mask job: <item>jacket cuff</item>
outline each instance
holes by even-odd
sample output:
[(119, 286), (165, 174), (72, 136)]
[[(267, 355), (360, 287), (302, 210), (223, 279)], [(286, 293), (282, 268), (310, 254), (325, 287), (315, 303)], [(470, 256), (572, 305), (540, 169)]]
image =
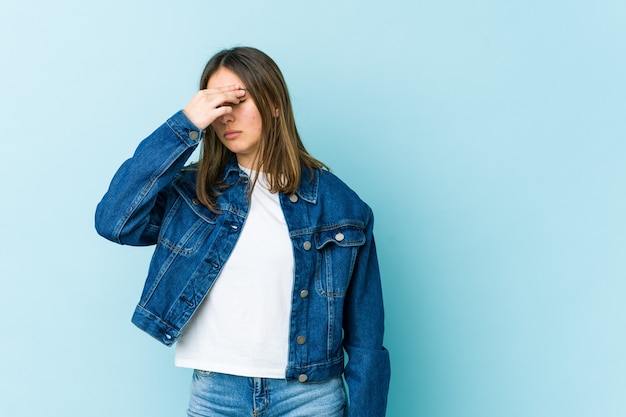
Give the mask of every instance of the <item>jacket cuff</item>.
[(189, 146), (196, 146), (203, 138), (205, 133), (204, 130), (200, 129), (196, 126), (188, 119), (183, 110), (180, 110), (169, 118), (166, 123), (173, 132), (184, 142)]

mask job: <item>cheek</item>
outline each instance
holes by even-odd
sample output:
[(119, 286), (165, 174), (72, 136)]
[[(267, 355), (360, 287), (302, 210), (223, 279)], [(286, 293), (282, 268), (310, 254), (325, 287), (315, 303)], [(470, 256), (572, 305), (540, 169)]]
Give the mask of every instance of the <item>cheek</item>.
[(260, 116), (255, 119), (255, 123), (257, 127), (258, 132), (260, 133), (262, 130), (262, 120)]
[(258, 132), (262, 132), (262, 118), (259, 112), (255, 110), (254, 112), (250, 112), (249, 117), (250, 124), (254, 126)]
[(252, 101), (249, 106), (246, 106), (244, 111), (245, 115), (241, 115), (246, 119), (248, 125), (254, 126), (256, 130), (261, 131), (262, 129), (262, 118), (260, 113), (258, 109)]

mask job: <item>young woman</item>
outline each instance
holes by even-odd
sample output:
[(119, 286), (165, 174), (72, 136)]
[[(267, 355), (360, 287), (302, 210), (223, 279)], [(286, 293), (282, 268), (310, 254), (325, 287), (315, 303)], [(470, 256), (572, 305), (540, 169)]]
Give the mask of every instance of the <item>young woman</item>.
[[(156, 245), (142, 296), (131, 321), (165, 345), (176, 344), (175, 364), (194, 369), (188, 416), (323, 416), (384, 417), (390, 374), (389, 356), (383, 345), (383, 304), (371, 209), (320, 162), (307, 153), (297, 131), (288, 91), (280, 70), (269, 56), (254, 48), (240, 47), (219, 52), (207, 63), (201, 78), (200, 89), (183, 110), (176, 113), (139, 145), (134, 155), (120, 166), (96, 211), (96, 229), (103, 237), (123, 245)], [(203, 150), (198, 164), (185, 165), (200, 142)], [(344, 348), (348, 356), (344, 367)]]

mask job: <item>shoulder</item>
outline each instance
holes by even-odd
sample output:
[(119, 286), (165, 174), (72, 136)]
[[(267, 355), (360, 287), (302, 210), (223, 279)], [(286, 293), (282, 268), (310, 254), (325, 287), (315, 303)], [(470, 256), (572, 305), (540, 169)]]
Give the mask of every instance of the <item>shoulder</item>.
[(330, 192), (334, 192), (346, 194), (354, 197), (359, 198), (356, 192), (349, 186), (340, 178), (336, 174), (324, 169), (320, 169), (316, 170), (316, 174), (319, 178), (320, 190), (326, 190)]
[(199, 168), (199, 164), (198, 162), (194, 162), (189, 164), (188, 164), (183, 167), (179, 174), (179, 176), (195, 181)]
[(191, 164), (185, 166), (177, 173), (169, 184), (160, 193), (166, 195), (171, 193), (175, 195), (185, 195), (195, 197), (195, 188), (197, 173), (197, 164)]
[(316, 175), (319, 179), (318, 199), (321, 204), (325, 206), (331, 206), (334, 208), (339, 208), (366, 218), (368, 218), (372, 215), (370, 206), (364, 201), (360, 197), (355, 191), (340, 178), (332, 172), (325, 170), (316, 170)]

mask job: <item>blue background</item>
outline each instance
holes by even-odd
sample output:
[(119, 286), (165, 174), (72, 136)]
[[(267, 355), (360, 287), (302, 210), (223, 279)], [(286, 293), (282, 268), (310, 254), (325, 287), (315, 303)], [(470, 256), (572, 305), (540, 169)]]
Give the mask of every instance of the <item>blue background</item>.
[(620, 0), (336, 1), (108, 1), (104, 2), (24, 0), (0, 4), (0, 114), (2, 149), (0, 156), (1, 214), (0, 289), (0, 416), (182, 416), (186, 408), (190, 371), (173, 367), (173, 352), (138, 331), (128, 322), (142, 286), (151, 249), (116, 246), (98, 237), (93, 229), (93, 211), (118, 165), (131, 154), (138, 142), (192, 98), (205, 60), (221, 48), (244, 44), (264, 49), (282, 68), (292, 93), (300, 130), (311, 153), (326, 162), (374, 208), (387, 312), (386, 344), (392, 353), (393, 374), (388, 416), (469, 417), (626, 416), (626, 283), (625, 111), (626, 83), (626, 3)]

